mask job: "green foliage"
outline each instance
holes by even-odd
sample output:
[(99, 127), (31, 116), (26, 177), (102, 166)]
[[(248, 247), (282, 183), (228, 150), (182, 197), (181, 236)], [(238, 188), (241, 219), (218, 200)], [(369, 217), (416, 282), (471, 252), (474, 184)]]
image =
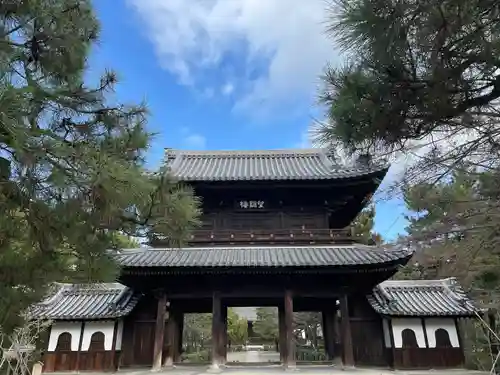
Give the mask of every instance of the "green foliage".
[[(325, 85), (319, 97), (327, 108), (328, 121), (319, 132), (318, 138), (327, 144), (340, 143), (352, 152), (386, 149), (408, 150), (409, 144), (434, 134), (433, 143), (440, 138), (474, 133), (470, 142), (464, 142), (459, 147), (446, 150), (447, 158), (440, 154), (440, 160), (449, 166), (461, 156), (476, 157), (480, 154), (491, 162), (498, 153), (498, 112), (495, 106), (500, 97), (500, 58), (500, 4), (494, 0), (447, 0), (439, 2), (431, 0), (414, 1), (406, 0), (394, 2), (383, 0), (337, 0), (332, 8), (329, 32), (336, 42), (349, 54), (350, 62), (341, 68), (329, 67), (323, 77)], [(433, 159), (438, 151), (432, 146)]]
[(248, 338), (248, 327), (247, 320), (239, 316), (232, 308), (228, 308), (227, 325), (227, 331), (228, 339), (231, 343), (231, 345), (245, 344)]
[(147, 112), (143, 105), (109, 103), (105, 96), (112, 92), (117, 81), (116, 74), (108, 70), (95, 86), (83, 81), (89, 49), (99, 36), (99, 26), (90, 0), (6, 1), (0, 8), (0, 211), (0, 324), (6, 329), (15, 325), (19, 312), (42, 295), (49, 284), (55, 280), (107, 281), (116, 275), (117, 269), (107, 250), (116, 246), (116, 233), (137, 236), (163, 236), (174, 245), (181, 244), (197, 221), (199, 203), (190, 190), (179, 186), (163, 173), (155, 175), (145, 172), (144, 159), (152, 135), (146, 131)]
[(211, 337), (211, 314), (205, 313), (203, 314), (185, 314), (184, 319), (183, 342), (186, 346), (186, 352), (190, 353), (203, 351), (210, 343)]
[(271, 307), (258, 307), (256, 310), (256, 314), (257, 318), (253, 325), (254, 334), (261, 340), (265, 342), (273, 342), (278, 339), (279, 335), (278, 314), (277, 308)]
[[(498, 200), (491, 200), (494, 173), (464, 167), (455, 170), (449, 180), (436, 184), (422, 183), (404, 188), (404, 195), (406, 206), (410, 210), (408, 232), (410, 237), (402, 238), (403, 243), (412, 245), (417, 252), (411, 262), (395, 276), (404, 279), (433, 279), (455, 276), (474, 299), (484, 307), (498, 309), (500, 298), (500, 254), (498, 241), (500, 229)], [(487, 332), (471, 323), (467, 328), (467, 339), (466, 343), (468, 363), (476, 368), (489, 370), (491, 359), (488, 354), (490, 350), (486, 337)]]
[(355, 219), (352, 224), (353, 230), (353, 234), (356, 238), (357, 241), (366, 244), (381, 244), (383, 241), (382, 236), (378, 233), (374, 232), (373, 227), (374, 227), (375, 211), (375, 205), (372, 204), (360, 212), (358, 216)]
[(318, 330), (322, 327), (322, 322), (321, 313), (317, 312), (299, 312), (294, 314), (295, 327), (305, 332), (305, 340), (310, 342), (315, 351), (319, 346), (319, 339), (317, 334)]

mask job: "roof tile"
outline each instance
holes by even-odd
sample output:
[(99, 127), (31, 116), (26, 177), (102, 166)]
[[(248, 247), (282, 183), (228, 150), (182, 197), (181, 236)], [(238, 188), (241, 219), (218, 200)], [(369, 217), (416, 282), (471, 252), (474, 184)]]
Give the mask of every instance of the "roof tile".
[(31, 307), (29, 314), (32, 318), (37, 319), (68, 320), (83, 319), (110, 319), (124, 316), (129, 314), (136, 305), (140, 297), (139, 295), (132, 292), (129, 288), (117, 283), (100, 283), (95, 284), (55, 284), (58, 290), (52, 293), (43, 301)]
[(171, 249), (149, 249), (127, 250), (117, 256), (119, 264), (124, 267), (312, 267), (335, 266), (367, 265), (394, 262), (404, 263), (411, 257), (411, 253), (405, 249), (391, 250), (356, 244), (358, 245), (332, 246), (307, 246), (295, 247), (291, 246), (281, 247), (214, 247)]
[(387, 171), (387, 166), (380, 166), (372, 168), (360, 166), (341, 166), (333, 162), (324, 148), (307, 149), (271, 150), (261, 151), (186, 151), (166, 149), (165, 154), (166, 165), (170, 168), (171, 173), (177, 178), (183, 181), (225, 181), (248, 180), (299, 180), (340, 179), (372, 175), (382, 179)]
[(374, 309), (380, 314), (392, 316), (472, 316), (481, 310), (467, 296), (462, 288), (458, 283), (455, 278), (450, 278), (439, 280), (392, 280), (383, 282), (373, 289), (373, 293), (367, 296), (369, 302)]

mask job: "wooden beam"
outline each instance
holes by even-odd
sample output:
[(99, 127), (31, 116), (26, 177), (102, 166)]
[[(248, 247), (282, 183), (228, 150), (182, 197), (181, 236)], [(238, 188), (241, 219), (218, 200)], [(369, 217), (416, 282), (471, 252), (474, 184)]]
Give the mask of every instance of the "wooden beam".
[(161, 370), (162, 366), (163, 345), (164, 341), (166, 309), (167, 302), (166, 293), (161, 293), (158, 297), (155, 329), (152, 370), (157, 371)]
[(351, 332), (349, 312), (348, 303), (348, 299), (347, 295), (343, 295), (340, 299), (341, 323), (340, 321), (341, 335), (341, 339), (343, 351), (343, 363), (345, 366), (352, 367), (355, 365), (354, 358), (352, 336)]
[(293, 315), (293, 296), (291, 290), (287, 289), (285, 292), (284, 299), (285, 322), (286, 340), (286, 356), (284, 364), (285, 368), (294, 368), (296, 364), (295, 357), (295, 343), (293, 327), (294, 318)]
[(219, 292), (213, 292), (212, 301), (212, 361), (211, 370), (219, 370), (221, 362), (220, 357), (220, 346), (221, 332), (222, 308), (221, 297)]

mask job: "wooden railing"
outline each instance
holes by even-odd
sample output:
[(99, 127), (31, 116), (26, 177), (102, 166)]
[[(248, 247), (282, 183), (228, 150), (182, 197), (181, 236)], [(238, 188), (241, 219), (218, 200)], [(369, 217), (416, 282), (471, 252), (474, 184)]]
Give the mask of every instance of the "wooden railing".
[(355, 240), (351, 232), (351, 228), (343, 229), (296, 229), (288, 230), (280, 229), (258, 230), (203, 230), (201, 229), (193, 231), (189, 240), (189, 245), (194, 246), (216, 244), (226, 244), (230, 245), (237, 244), (273, 244), (324, 243), (349, 243)]

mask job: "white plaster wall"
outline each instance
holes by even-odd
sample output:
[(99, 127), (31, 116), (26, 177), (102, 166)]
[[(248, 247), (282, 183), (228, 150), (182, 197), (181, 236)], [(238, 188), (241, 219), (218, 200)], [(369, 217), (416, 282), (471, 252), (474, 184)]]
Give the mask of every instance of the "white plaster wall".
[(460, 347), (458, 333), (456, 327), (455, 322), (453, 318), (426, 318), (425, 321), (425, 325), (429, 346), (431, 348), (435, 348), (436, 344), (435, 331), (438, 329), (445, 329), (448, 333), (452, 347), (456, 348)]
[(390, 330), (389, 325), (389, 320), (385, 318), (382, 320), (384, 339), (384, 343), (386, 348), (391, 348)]
[(426, 348), (424, 332), (421, 319), (419, 318), (394, 318), (391, 320), (394, 339), (395, 348), (402, 348), (402, 331), (408, 328), (413, 330), (415, 334), (419, 348)]
[(117, 332), (116, 347), (115, 349), (117, 350), (121, 350), (122, 341), (123, 331), (123, 319), (120, 319), (118, 322)]
[(66, 322), (60, 321), (52, 323), (50, 334), (48, 347), (48, 351), (55, 351), (60, 334), (67, 332), (71, 334), (71, 351), (78, 351), (78, 347), (81, 334), (82, 324), (81, 322)]
[(92, 334), (96, 332), (101, 332), (105, 335), (104, 350), (111, 350), (112, 346), (114, 327), (114, 321), (86, 321), (85, 323), (82, 344), (82, 351), (88, 351), (90, 344)]

